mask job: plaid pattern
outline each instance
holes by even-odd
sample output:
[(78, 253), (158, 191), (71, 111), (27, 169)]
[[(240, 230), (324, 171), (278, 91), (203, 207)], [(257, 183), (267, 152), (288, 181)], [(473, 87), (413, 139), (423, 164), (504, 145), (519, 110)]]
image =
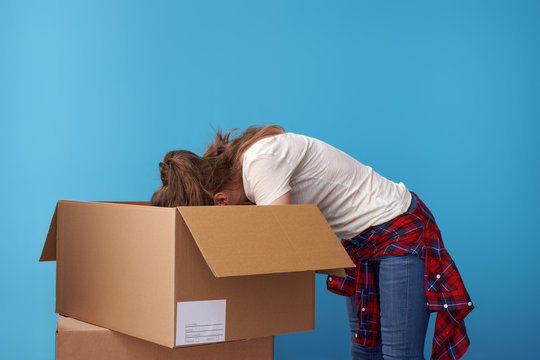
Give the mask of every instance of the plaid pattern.
[(346, 277), (329, 276), (327, 280), (327, 289), (337, 294), (347, 296), (356, 295), (359, 325), (355, 342), (368, 347), (375, 347), (379, 340), (379, 313), (374, 273), (370, 263), (364, 260), (384, 255), (402, 255), (413, 254), (425, 260), (425, 271), (424, 278), (429, 310), (437, 312), (431, 360), (460, 359), (467, 350), (470, 342), (467, 336), (464, 319), (474, 308), (455, 264), (444, 247), (440, 232), (430, 211), (415, 193), (411, 192), (413, 199), (410, 209), (404, 214), (383, 224), (369, 228), (351, 240), (342, 240), (343, 245), (357, 267), (346, 269)]

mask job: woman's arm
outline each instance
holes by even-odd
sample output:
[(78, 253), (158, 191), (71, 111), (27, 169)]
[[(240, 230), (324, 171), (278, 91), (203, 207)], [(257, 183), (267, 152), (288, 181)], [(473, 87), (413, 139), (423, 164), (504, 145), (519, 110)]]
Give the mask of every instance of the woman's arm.
[(286, 193), (275, 200), (268, 205), (285, 205), (290, 204), (290, 192), (288, 192)]

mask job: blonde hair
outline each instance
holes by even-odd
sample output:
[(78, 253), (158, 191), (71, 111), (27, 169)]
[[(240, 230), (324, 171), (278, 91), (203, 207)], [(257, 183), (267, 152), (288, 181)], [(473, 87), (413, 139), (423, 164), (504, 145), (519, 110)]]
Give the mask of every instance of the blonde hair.
[(160, 165), (160, 173), (162, 184), (151, 198), (151, 205), (168, 207), (192, 205), (214, 205), (213, 195), (229, 186), (242, 186), (242, 176), (241, 157), (248, 148), (256, 142), (264, 138), (285, 133), (284, 129), (276, 124), (268, 126), (250, 126), (239, 136), (233, 136), (237, 129), (228, 130), (225, 134), (218, 130), (212, 143), (208, 145), (202, 158), (188, 150), (174, 150), (166, 153)]

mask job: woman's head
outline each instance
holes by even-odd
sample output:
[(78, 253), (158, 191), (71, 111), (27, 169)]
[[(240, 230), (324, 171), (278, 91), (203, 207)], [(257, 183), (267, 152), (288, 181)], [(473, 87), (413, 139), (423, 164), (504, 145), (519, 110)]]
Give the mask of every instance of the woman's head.
[(158, 190), (152, 195), (151, 205), (167, 207), (193, 205), (218, 205), (239, 204), (247, 202), (243, 189), (241, 159), (244, 152), (257, 141), (263, 138), (280, 134), (285, 132), (282, 127), (276, 125), (264, 126), (252, 126), (247, 129), (239, 136), (234, 136), (235, 129), (229, 131), (224, 134), (218, 130), (214, 140), (207, 148), (202, 158), (187, 150), (176, 150), (167, 152), (159, 165), (162, 184)]
[(163, 161), (159, 163), (159, 167), (162, 185), (154, 194), (151, 200), (151, 204), (154, 205), (167, 207), (181, 205), (208, 205), (212, 204), (212, 194), (210, 189), (208, 189), (209, 165), (206, 160), (189, 151), (183, 150), (174, 150), (165, 154)]

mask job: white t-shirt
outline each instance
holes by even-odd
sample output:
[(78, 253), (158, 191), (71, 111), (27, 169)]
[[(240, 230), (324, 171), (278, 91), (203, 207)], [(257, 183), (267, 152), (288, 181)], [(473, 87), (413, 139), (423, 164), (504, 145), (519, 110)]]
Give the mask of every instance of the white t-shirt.
[(258, 205), (266, 205), (290, 191), (291, 204), (316, 204), (337, 236), (344, 239), (350, 239), (371, 226), (381, 224), (405, 212), (411, 203), (411, 194), (403, 183), (395, 183), (374, 172), (371, 167), (364, 165), (345, 153), (317, 139), (292, 133), (285, 133), (260, 140), (254, 144), (243, 154), (243, 185), (247, 198)]

